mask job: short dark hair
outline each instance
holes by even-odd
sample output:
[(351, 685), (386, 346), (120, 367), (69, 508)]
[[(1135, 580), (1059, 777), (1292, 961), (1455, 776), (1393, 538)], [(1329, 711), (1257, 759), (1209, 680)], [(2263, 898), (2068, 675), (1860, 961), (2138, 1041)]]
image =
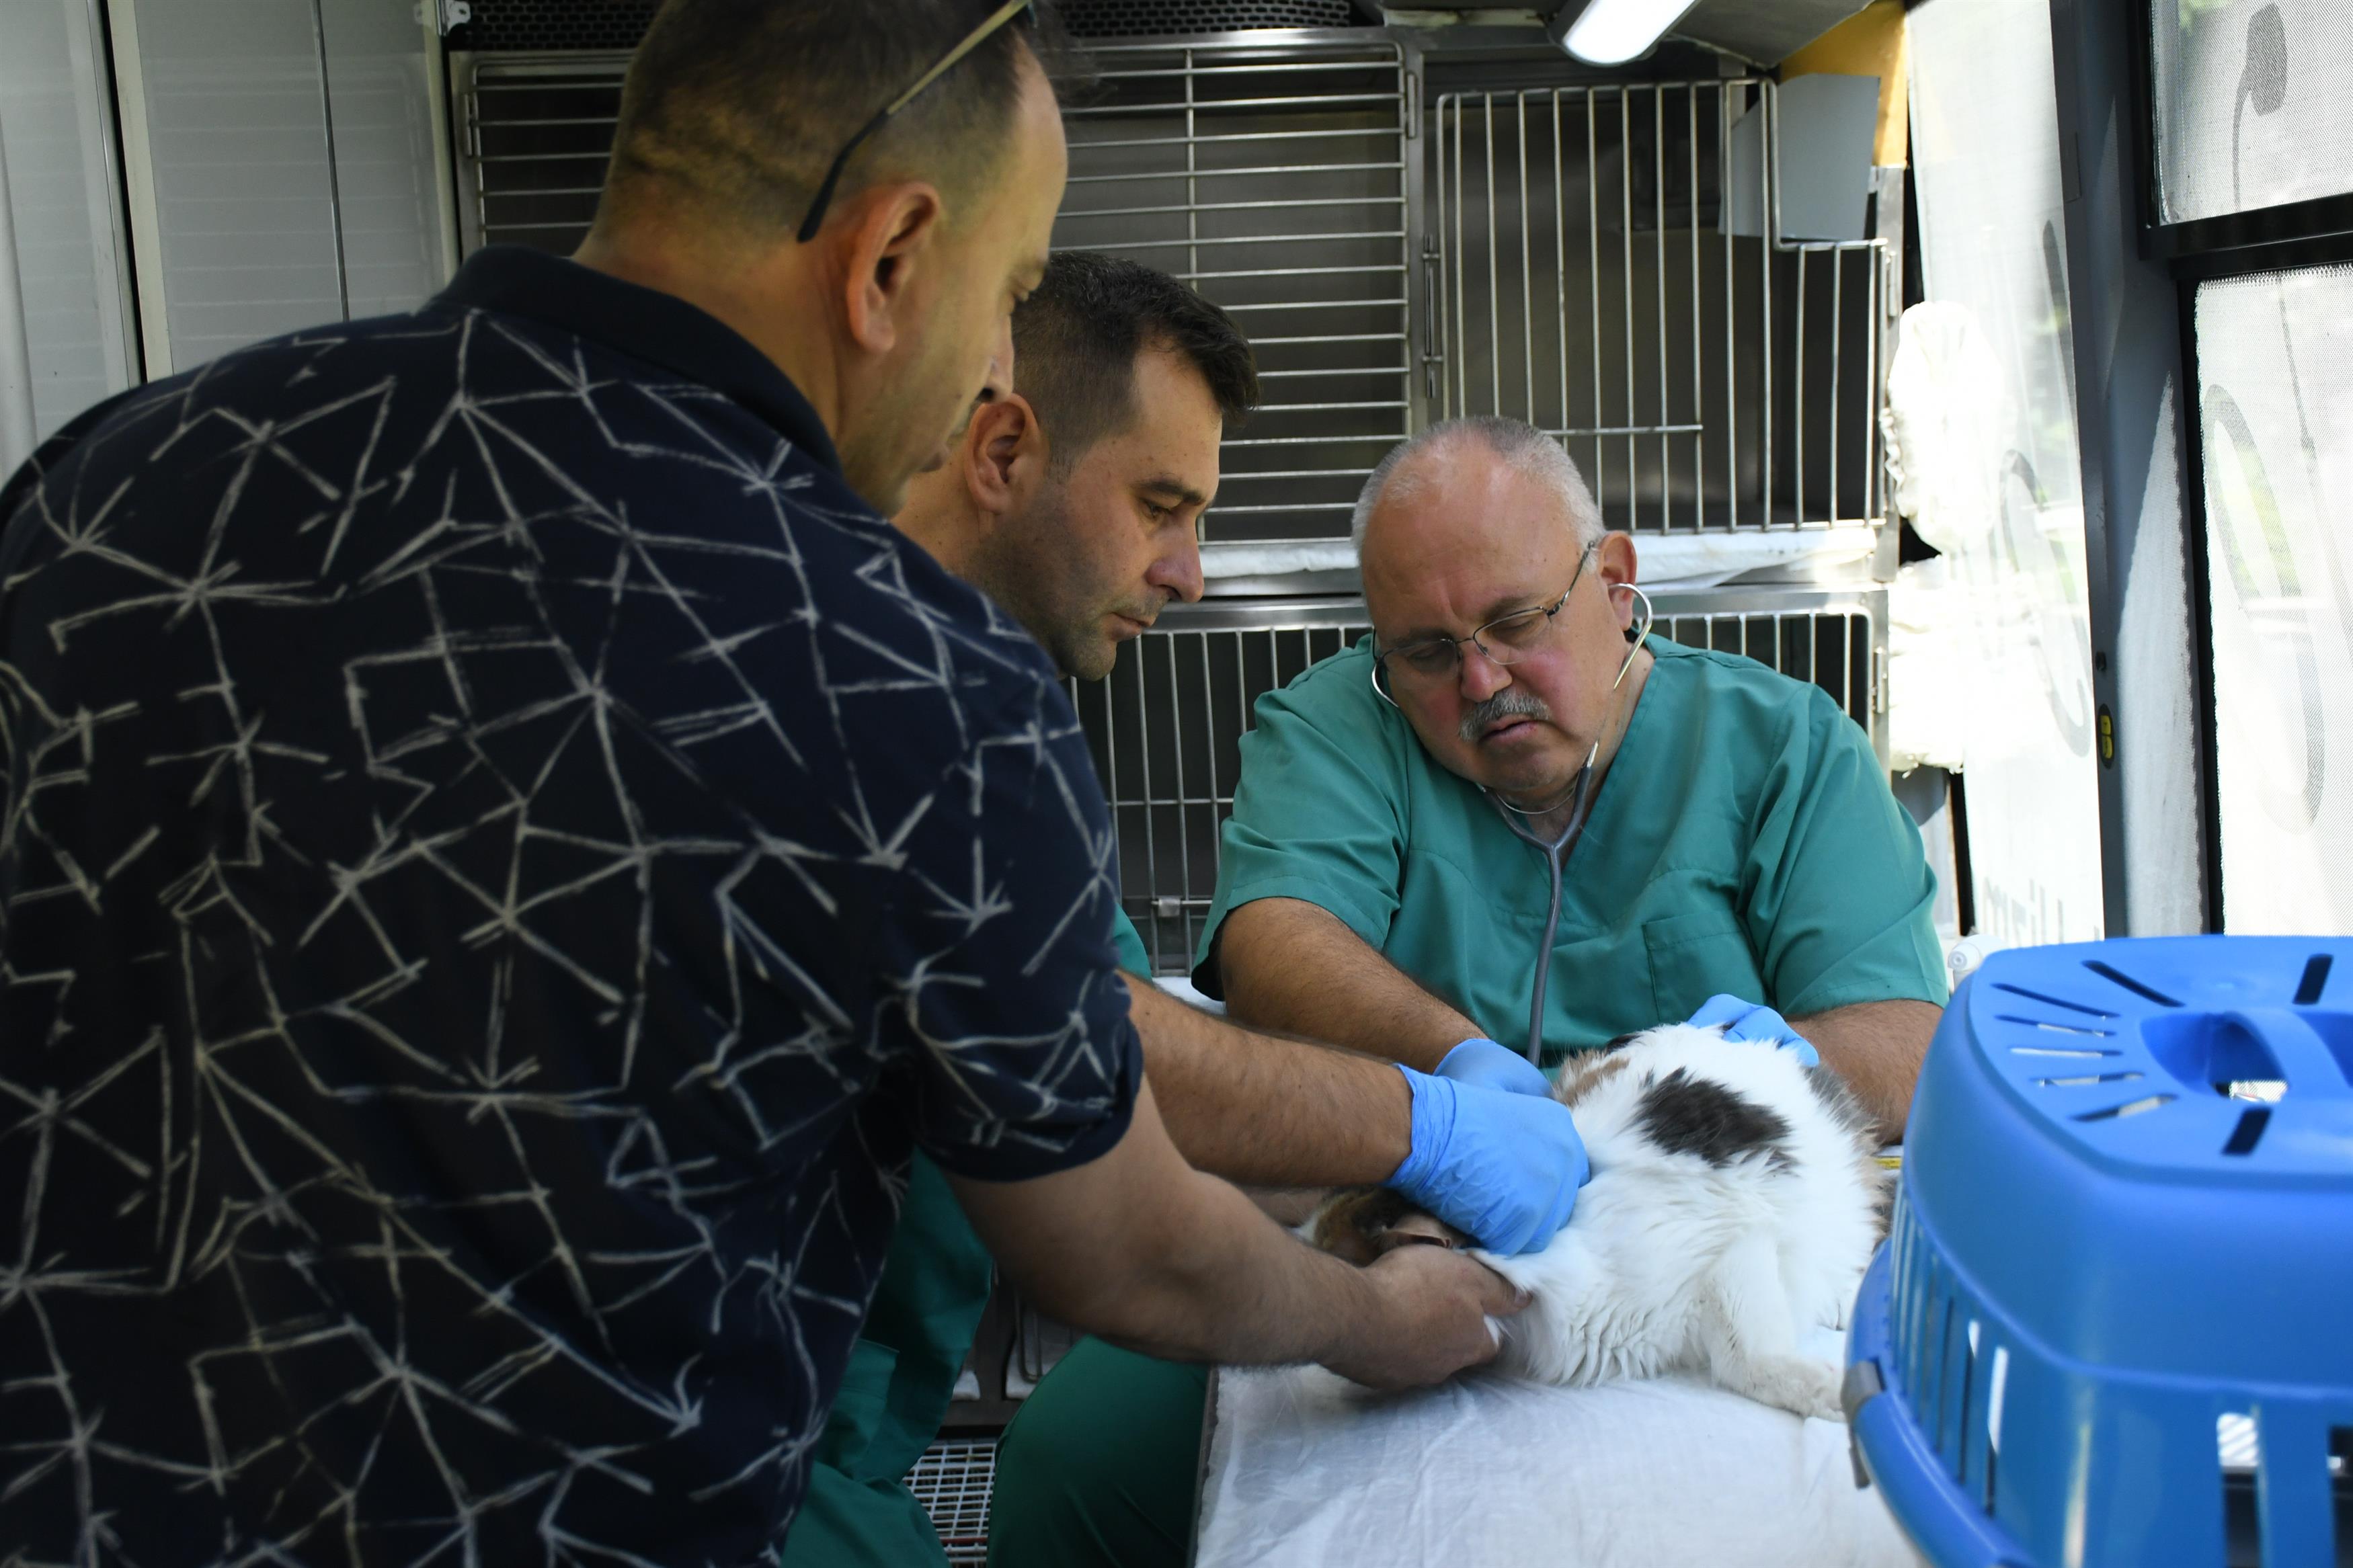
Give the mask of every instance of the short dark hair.
[(1133, 261), (1084, 251), (1064, 251), (1051, 257), (1039, 287), (1015, 310), (1012, 321), (1015, 387), (1035, 408), (1049, 440), (1052, 469), (1062, 474), (1095, 442), (1130, 427), (1138, 415), (1134, 366), (1139, 353), (1155, 348), (1183, 355), (1202, 375), (1229, 431), (1257, 405), (1260, 394), (1254, 357), (1247, 338), (1225, 311), (1169, 275)]
[[(605, 192), (606, 206), (628, 203), (639, 184), (662, 185), (703, 210), (749, 230), (797, 228), (830, 160), (867, 120), (922, 76), (994, 9), (997, 0), (667, 0), (654, 17), (627, 74)], [(837, 203), (884, 175), (902, 172), (930, 179), (953, 199), (980, 188), (1008, 142), (1025, 54), (1046, 54), (1053, 20), (1039, 0), (1025, 16), (999, 29), (929, 87), (852, 155), (836, 194)]]

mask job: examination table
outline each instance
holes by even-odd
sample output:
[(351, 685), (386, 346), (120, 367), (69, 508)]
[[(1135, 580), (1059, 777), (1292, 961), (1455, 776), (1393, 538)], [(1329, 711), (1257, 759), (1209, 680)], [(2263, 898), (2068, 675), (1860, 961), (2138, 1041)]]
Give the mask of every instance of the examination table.
[[(1222, 1369), (1212, 1383), (1195, 1563), (1200, 1568), (1279, 1563), (1293, 1568), (1915, 1568), (1918, 1562), (1873, 1490), (1856, 1490), (1843, 1424), (1800, 1418), (1717, 1389), (1695, 1374), (1570, 1391), (1477, 1374), (1409, 1394), (1376, 1394), (1313, 1367), (1277, 1370)], [(1835, 1357), (1841, 1336), (1824, 1330), (1813, 1350)]]

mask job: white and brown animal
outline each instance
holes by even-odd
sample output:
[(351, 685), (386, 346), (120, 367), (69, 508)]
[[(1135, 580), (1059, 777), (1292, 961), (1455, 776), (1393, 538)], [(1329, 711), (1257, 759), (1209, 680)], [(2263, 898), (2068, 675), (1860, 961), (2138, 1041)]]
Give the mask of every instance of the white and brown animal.
[[(1517, 1258), (1475, 1255), (1533, 1296), (1529, 1308), (1504, 1324), (1498, 1370), (1537, 1381), (1574, 1386), (1694, 1368), (1728, 1390), (1799, 1415), (1841, 1420), (1839, 1366), (1800, 1349), (1807, 1329), (1842, 1327), (1871, 1252), (1884, 1233), (1887, 1176), (1875, 1160), (1872, 1122), (1836, 1074), (1766, 1046), (1724, 1039), (1720, 1030), (1673, 1024), (1626, 1037), (1565, 1068), (1554, 1093), (1573, 1110), (1593, 1169), (1568, 1223), (1543, 1250)], [(1315, 1245), (1362, 1263), (1409, 1241), (1466, 1246), (1466, 1239), (1385, 1189), (1354, 1189), (1329, 1199), (1308, 1227)]]

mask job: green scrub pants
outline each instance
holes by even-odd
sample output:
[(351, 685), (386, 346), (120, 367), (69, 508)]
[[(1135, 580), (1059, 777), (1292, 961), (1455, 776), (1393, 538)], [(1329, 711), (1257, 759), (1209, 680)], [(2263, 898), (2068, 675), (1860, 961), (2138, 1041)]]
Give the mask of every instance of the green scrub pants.
[(812, 1461), (808, 1489), (785, 1542), (782, 1568), (946, 1568), (945, 1552), (925, 1511), (902, 1483), (937, 1434), (989, 1294), (994, 1264), (936, 1166), (918, 1154), (912, 1166), (909, 1189), (877, 1293)]
[[(936, 1436), (990, 1294), (994, 1263), (936, 1166), (918, 1153), (911, 1170), (910, 1186), (878, 1289), (813, 1460), (806, 1499), (786, 1536), (781, 1568), (946, 1568), (945, 1552), (927, 1515), (903, 1479)], [(1112, 934), (1121, 967), (1140, 977), (1151, 974), (1150, 958), (1132, 921), (1114, 909)], [(1191, 1457), (1186, 1462), (1187, 1495), (1176, 1511), (1180, 1521), (1190, 1508)], [(1198, 1434), (1200, 1394), (1196, 1392), (1193, 1430)], [(1187, 1537), (1177, 1535), (1178, 1562)]]
[(1000, 1444), (992, 1502), (987, 1560), (991, 1568), (1182, 1568), (1189, 1557), (1208, 1373), (1206, 1366), (1154, 1360), (1089, 1338), (1076, 1345), (1025, 1401)]

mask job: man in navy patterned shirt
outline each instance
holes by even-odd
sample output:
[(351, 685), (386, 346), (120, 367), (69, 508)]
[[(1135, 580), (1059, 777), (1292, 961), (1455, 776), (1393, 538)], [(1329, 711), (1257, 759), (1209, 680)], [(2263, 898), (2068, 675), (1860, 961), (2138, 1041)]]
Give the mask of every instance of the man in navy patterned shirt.
[(1051, 92), (1020, 34), (984, 41), (828, 175), (835, 150), (982, 19), (971, 0), (672, 0), (633, 67), (604, 209), (578, 263), (492, 249), (422, 311), (277, 339), (100, 406), (52, 439), (0, 499), (0, 1542), (29, 1562), (741, 1563), (774, 1560), (888, 1243), (913, 1149), (931, 1156), (1017, 1283), (1062, 1319), (1161, 1354), (1250, 1362), (1310, 1358), (1382, 1384), (1434, 1379), (1486, 1356), (1509, 1292), (1470, 1260), (1416, 1247), (1362, 1272), (1308, 1251), (1175, 1152), (1155, 1110), (1108, 942), (1113, 842), (1078, 727), (1049, 662), (1025, 632), (881, 521), (1001, 360), (1010, 306), (1039, 275), (1065, 163)]

